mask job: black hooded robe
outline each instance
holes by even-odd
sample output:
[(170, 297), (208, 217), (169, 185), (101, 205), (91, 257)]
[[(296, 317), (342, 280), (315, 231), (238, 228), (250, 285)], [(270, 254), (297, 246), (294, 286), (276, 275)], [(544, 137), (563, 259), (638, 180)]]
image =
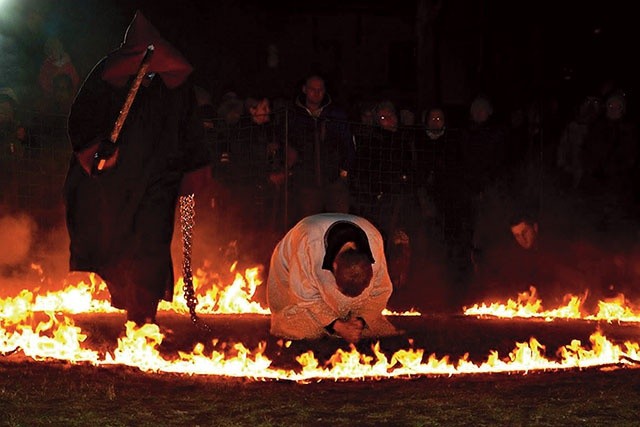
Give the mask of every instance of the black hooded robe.
[[(107, 283), (113, 306), (127, 310), (128, 319), (141, 323), (155, 317), (159, 299), (172, 300), (174, 280), (171, 252), (171, 243), (180, 184), (184, 174), (210, 165), (210, 154), (201, 123), (195, 113), (195, 97), (190, 79), (170, 89), (159, 75), (155, 75), (147, 86), (141, 85), (118, 139), (119, 154), (116, 166), (95, 177), (87, 175), (76, 156), (72, 156), (64, 188), (64, 196), (70, 240), (70, 270), (75, 271), (92, 271), (100, 275)], [(78, 152), (90, 146), (101, 138), (107, 137), (124, 102), (129, 86), (117, 87), (102, 79), (107, 57), (96, 66), (86, 80), (72, 105), (68, 125), (69, 136), (74, 152)]]

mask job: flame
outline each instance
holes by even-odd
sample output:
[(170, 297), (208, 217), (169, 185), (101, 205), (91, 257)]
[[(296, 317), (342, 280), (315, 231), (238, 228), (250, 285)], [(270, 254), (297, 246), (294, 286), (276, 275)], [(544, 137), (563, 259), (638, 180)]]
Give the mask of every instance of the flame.
[(382, 314), (386, 316), (420, 316), (423, 314), (413, 308), (409, 310), (400, 312), (388, 310), (387, 308), (383, 309)]
[[(197, 311), (206, 314), (244, 314), (248, 313), (263, 314), (270, 314), (270, 309), (262, 307), (258, 302), (252, 300), (258, 287), (262, 284), (259, 274), (259, 266), (245, 269), (244, 276), (237, 271), (232, 284), (227, 286), (223, 285), (219, 276), (212, 274), (204, 269), (198, 269), (193, 278), (194, 289), (198, 299)], [(180, 313), (189, 312), (182, 291), (184, 284), (183, 278), (179, 277), (172, 302), (161, 301), (159, 311), (174, 311)], [(235, 272), (236, 262), (231, 266), (231, 272)]]
[[(266, 342), (261, 342), (254, 350), (241, 343), (232, 344), (212, 339), (213, 350), (206, 352), (204, 343), (196, 343), (191, 351), (168, 355), (158, 350), (165, 337), (157, 325), (148, 324), (138, 328), (129, 321), (115, 348), (92, 348), (86, 333), (66, 314), (113, 311), (105, 300), (93, 297), (107, 291), (104, 282), (93, 274), (75, 285), (66, 285), (62, 291), (39, 294), (35, 291), (23, 290), (17, 296), (0, 299), (0, 354), (19, 355), (39, 361), (56, 360), (97, 365), (127, 365), (145, 372), (168, 372), (181, 374), (247, 378), (256, 380), (277, 379), (304, 383), (321, 380), (343, 381), (502, 372), (517, 373), (595, 367), (635, 367), (640, 365), (640, 344), (629, 341), (617, 345), (598, 331), (591, 334), (588, 346), (575, 339), (557, 350), (553, 356), (546, 356), (546, 347), (532, 336), (528, 342), (518, 342), (506, 357), (492, 350), (483, 362), (473, 362), (467, 354), (454, 361), (449, 355), (437, 356), (419, 348), (401, 349), (390, 355), (384, 354), (377, 342), (372, 348), (372, 354), (361, 354), (352, 344), (348, 350), (339, 349), (322, 365), (311, 350), (295, 357), (299, 367), (294, 369), (276, 368), (265, 354)], [(201, 312), (217, 314), (233, 312), (267, 314), (268, 310), (250, 300), (260, 283), (258, 268), (248, 269), (242, 274), (235, 272), (235, 264), (230, 271), (236, 275), (231, 285), (223, 288), (220, 277), (200, 269), (194, 279)], [(506, 304), (486, 306), (498, 309), (500, 313), (548, 317), (552, 312), (567, 317), (578, 311), (582, 300), (570, 298), (567, 306), (544, 312), (534, 287)], [(606, 319), (619, 314), (635, 314), (622, 295), (613, 300), (602, 302), (596, 315)], [(165, 310), (186, 311), (186, 304), (177, 297)], [(288, 348), (292, 342), (280, 340), (278, 345)], [(421, 315), (413, 310), (400, 315)]]
[(640, 309), (634, 308), (630, 302), (628, 302), (623, 294), (619, 294), (612, 298), (603, 300), (598, 302), (598, 310), (595, 315), (587, 316), (587, 319), (592, 320), (605, 320), (609, 322), (613, 321), (632, 322), (640, 322)]
[(588, 294), (577, 296), (570, 294), (564, 296), (565, 305), (554, 309), (544, 310), (542, 302), (537, 296), (535, 287), (531, 286), (529, 290), (518, 294), (516, 300), (508, 299), (506, 303), (499, 302), (475, 304), (471, 307), (463, 309), (465, 315), (482, 317), (489, 316), (503, 318), (542, 318), (549, 321), (557, 318), (566, 319), (602, 320), (610, 322), (640, 322), (640, 309), (636, 308), (621, 294), (613, 298), (598, 301), (598, 309), (596, 313), (588, 314), (583, 306)]
[[(31, 312), (60, 312), (72, 314), (87, 313), (113, 313), (122, 311), (110, 306), (106, 283), (95, 273), (87, 273), (85, 278), (81, 279), (76, 283), (69, 283), (68, 277), (63, 284), (64, 288), (59, 291), (49, 291), (42, 295), (35, 295), (32, 291), (22, 290), (19, 295), (0, 300), (0, 315), (4, 320), (15, 318), (18, 323)], [(255, 314), (270, 315), (270, 310), (253, 299), (258, 287), (262, 285), (259, 266), (245, 269), (243, 274), (236, 271), (237, 262), (231, 263), (230, 272), (236, 274), (232, 284), (225, 284), (219, 274), (211, 272), (210, 265), (207, 261), (202, 268), (198, 268), (193, 278), (194, 289), (198, 299), (197, 312), (204, 314)], [(179, 277), (176, 284), (172, 302), (162, 300), (159, 305), (159, 311), (184, 314), (189, 312), (183, 293), (184, 279)], [(414, 309), (402, 312), (389, 311), (385, 309), (383, 314), (391, 316), (419, 316), (422, 314)], [(40, 266), (33, 264), (32, 268), (44, 275)]]
[(263, 341), (252, 351), (240, 343), (225, 347), (230, 351), (214, 350), (205, 355), (203, 343), (197, 343), (191, 352), (178, 352), (177, 358), (165, 358), (158, 349), (164, 337), (157, 325), (148, 324), (138, 328), (131, 322), (126, 323), (126, 334), (118, 339), (117, 348), (112, 352), (103, 352), (83, 346), (86, 336), (66, 315), (60, 319), (48, 312), (48, 320), (38, 323), (35, 329), (26, 324), (16, 326), (11, 332), (2, 325), (0, 329), (0, 351), (7, 353), (18, 348), (27, 356), (36, 360), (58, 359), (76, 363), (83, 362), (95, 365), (126, 365), (148, 372), (166, 372), (199, 375), (249, 378), (258, 380), (273, 379), (307, 382), (327, 379), (335, 381), (427, 376), (506, 372), (519, 373), (605, 366), (632, 366), (640, 362), (640, 344), (628, 341), (621, 346), (610, 341), (598, 330), (590, 336), (590, 346), (584, 347), (578, 339), (557, 350), (555, 359), (545, 356), (545, 347), (534, 338), (520, 343), (505, 357), (500, 357), (497, 351), (491, 351), (484, 362), (474, 363), (465, 355), (454, 363), (449, 356), (439, 357), (432, 353), (425, 361), (423, 349), (399, 349), (390, 358), (382, 352), (378, 342), (372, 347), (373, 355), (361, 354), (352, 344), (349, 351), (338, 349), (322, 367), (311, 350), (296, 357), (299, 369), (281, 369), (272, 367), (272, 362), (264, 354), (266, 347)]

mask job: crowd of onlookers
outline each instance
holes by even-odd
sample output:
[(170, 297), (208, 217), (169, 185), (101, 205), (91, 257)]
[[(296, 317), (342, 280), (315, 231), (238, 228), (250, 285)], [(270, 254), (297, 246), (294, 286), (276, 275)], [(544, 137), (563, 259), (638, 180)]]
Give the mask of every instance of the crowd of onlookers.
[[(495, 111), (491, 98), (480, 93), (459, 115), (459, 110), (439, 105), (420, 113), (399, 109), (387, 99), (364, 102), (353, 108), (338, 106), (332, 100), (321, 77), (312, 74), (301, 85), (299, 93), (292, 100), (251, 97), (243, 100), (231, 91), (215, 106), (202, 96), (201, 111), (214, 150), (215, 203), (222, 207), (216, 217), (224, 226), (224, 231), (244, 241), (244, 251), (268, 254), (274, 242), (265, 231), (277, 239), (284, 230), (306, 215), (326, 211), (349, 212), (368, 218), (384, 233), (390, 273), (396, 288), (392, 301), (400, 306), (456, 304), (489, 295), (512, 296), (533, 284), (546, 296), (556, 295), (553, 290), (580, 292), (592, 285), (601, 296), (630, 286), (635, 276), (633, 254), (637, 215), (638, 147), (636, 123), (627, 110), (627, 94), (615, 87), (574, 99), (575, 105), (559, 105), (554, 98), (535, 100), (507, 111)], [(554, 249), (554, 255), (542, 254), (540, 242)], [(532, 242), (523, 244), (524, 235)]]
[[(512, 295), (541, 279), (526, 269), (552, 271), (548, 260), (560, 257), (537, 256), (533, 267), (523, 267), (532, 260), (516, 260), (517, 248), (532, 249), (539, 254), (538, 230), (559, 249), (568, 241), (602, 245), (601, 235), (607, 235), (610, 248), (619, 236), (636, 237), (637, 185), (639, 176), (637, 123), (627, 110), (628, 96), (617, 87), (586, 94), (569, 105), (558, 105), (553, 95), (496, 112), (491, 97), (481, 94), (460, 109), (440, 104), (424, 111), (397, 108), (392, 99), (373, 99), (347, 107), (333, 102), (323, 78), (313, 74), (303, 81), (295, 97), (271, 99), (256, 93), (243, 98), (230, 91), (215, 102), (207, 90), (199, 86), (196, 95), (197, 107), (214, 154), (212, 168), (214, 183), (200, 209), (202, 222), (210, 223), (218, 243), (232, 245), (239, 256), (265, 264), (275, 242), (292, 225), (304, 216), (325, 211), (354, 213), (371, 220), (385, 236), (389, 270), (396, 289), (392, 302), (401, 305), (422, 305), (457, 304), (495, 290)], [(21, 105), (10, 87), (0, 89), (1, 184), (3, 208), (35, 210), (45, 227), (62, 219), (59, 193), (70, 152), (66, 139), (66, 114), (80, 83), (76, 70), (58, 39), (46, 42), (46, 57), (37, 80), (40, 96), (29, 106)], [(536, 243), (522, 244), (523, 238), (533, 235)]]
[(43, 44), (42, 60), (33, 73), (28, 73), (25, 68), (25, 76), (33, 74), (31, 83), (27, 85), (0, 85), (0, 185), (2, 192), (0, 203), (2, 210), (31, 209), (37, 210), (40, 223), (51, 227), (53, 219), (59, 221), (59, 193), (54, 185), (60, 185), (68, 161), (69, 151), (66, 130), (66, 117), (80, 84), (80, 78), (73, 62), (59, 38), (51, 36)]

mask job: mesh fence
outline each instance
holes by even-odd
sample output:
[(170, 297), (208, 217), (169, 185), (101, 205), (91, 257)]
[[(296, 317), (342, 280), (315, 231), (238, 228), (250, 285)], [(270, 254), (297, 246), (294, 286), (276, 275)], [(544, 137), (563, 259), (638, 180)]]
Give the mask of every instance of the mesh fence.
[(2, 136), (2, 154), (0, 154), (0, 186), (2, 193), (0, 200), (5, 207), (14, 210), (29, 211), (41, 224), (50, 224), (60, 219), (62, 188), (71, 152), (67, 137), (65, 116), (45, 115), (28, 111), (21, 113), (21, 124), (24, 132), (16, 139), (16, 128), (5, 129)]
[[(447, 147), (455, 145), (459, 132), (452, 129), (438, 139), (428, 138), (423, 127), (402, 127), (391, 133), (374, 126), (360, 123), (323, 120), (301, 130), (297, 128), (289, 110), (274, 112), (270, 123), (256, 126), (246, 117), (231, 125), (220, 119), (207, 120), (207, 134), (213, 153), (213, 176), (222, 189), (217, 200), (231, 211), (249, 217), (246, 222), (261, 227), (269, 227), (281, 232), (301, 218), (295, 206), (301, 202), (298, 187), (318, 187), (313, 177), (318, 169), (323, 173), (320, 186), (331, 192), (336, 190), (335, 182), (341, 182), (347, 188), (349, 197), (348, 210), (352, 213), (366, 217), (388, 235), (398, 228), (408, 230), (419, 226), (420, 221), (430, 222), (442, 238), (455, 234), (455, 222), (446, 220), (455, 209), (455, 199), (447, 196), (452, 191), (447, 185), (450, 176), (459, 174), (459, 165), (449, 159), (450, 153)], [(346, 179), (341, 179), (339, 173), (348, 154), (332, 152), (340, 149), (331, 138), (338, 138), (331, 128), (347, 128), (350, 142), (356, 148), (355, 157), (348, 160), (349, 170)], [(323, 164), (318, 168), (311, 157), (317, 137), (321, 150), (330, 151), (319, 156)], [(328, 196), (324, 193), (312, 192), (320, 201)], [(288, 173), (283, 172), (285, 162), (289, 162)], [(235, 210), (229, 204), (242, 205)], [(326, 210), (326, 204), (319, 210)]]
[[(355, 156), (345, 163), (343, 153), (329, 152), (321, 158), (323, 170), (339, 171), (348, 164), (349, 174), (341, 179), (338, 171), (334, 176), (323, 176), (324, 184), (330, 192), (336, 188), (331, 185), (338, 181), (348, 192), (348, 210), (369, 219), (388, 235), (397, 229), (411, 230), (426, 222), (444, 239), (457, 234), (460, 223), (452, 220), (458, 208), (452, 178), (462, 173), (449, 147), (457, 145), (460, 133), (451, 129), (437, 139), (428, 138), (423, 127), (400, 127), (396, 132), (389, 132), (374, 126), (354, 122), (318, 121), (310, 131), (302, 132), (295, 130), (290, 111), (283, 110), (273, 113), (270, 122), (258, 126), (245, 116), (233, 124), (217, 118), (204, 118), (207, 137), (213, 154), (212, 171), (216, 188), (214, 192), (221, 219), (244, 223), (244, 232), (259, 229), (282, 233), (297, 220), (298, 184), (303, 187), (311, 182), (303, 178), (313, 174), (316, 164), (295, 151), (318, 142), (321, 149), (334, 150), (330, 140), (332, 126), (347, 129), (350, 141), (356, 149)], [(71, 151), (66, 132), (66, 117), (22, 112), (22, 121), (27, 131), (27, 137), (19, 153), (11, 153), (8, 145), (4, 143), (0, 176), (3, 205), (27, 211), (44, 223), (60, 219), (61, 192)]]

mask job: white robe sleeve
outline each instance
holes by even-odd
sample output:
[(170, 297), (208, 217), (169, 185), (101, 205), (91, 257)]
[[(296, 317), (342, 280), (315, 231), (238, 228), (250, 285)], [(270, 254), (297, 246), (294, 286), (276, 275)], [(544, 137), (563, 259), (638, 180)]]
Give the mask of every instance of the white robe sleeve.
[[(322, 259), (324, 248), (322, 241), (310, 241), (305, 236), (297, 240), (281, 242), (277, 247), (272, 257), (270, 271), (268, 279), (268, 301), (271, 311), (271, 334), (291, 339), (309, 339), (318, 338), (327, 334), (325, 327), (339, 317), (339, 313), (326, 302), (323, 295), (326, 287), (335, 287), (335, 280), (330, 272), (322, 270), (317, 272), (318, 259)], [(296, 256), (288, 256), (289, 249)]]
[(336, 219), (326, 219), (323, 226), (315, 226), (311, 219), (303, 222), (304, 226), (296, 226), (278, 243), (272, 255), (267, 287), (268, 304), (271, 311), (271, 334), (290, 339), (315, 339), (328, 334), (325, 328), (338, 318), (361, 317), (365, 322), (364, 336), (371, 337), (393, 335), (398, 333), (391, 323), (382, 315), (392, 291), (392, 284), (387, 270), (383, 240), (377, 229), (365, 219), (348, 218), (363, 228), (367, 234), (374, 259), (372, 282), (362, 294), (354, 298), (348, 297), (339, 292), (332, 272), (322, 269), (322, 263), (325, 253), (324, 234), (327, 228)]

